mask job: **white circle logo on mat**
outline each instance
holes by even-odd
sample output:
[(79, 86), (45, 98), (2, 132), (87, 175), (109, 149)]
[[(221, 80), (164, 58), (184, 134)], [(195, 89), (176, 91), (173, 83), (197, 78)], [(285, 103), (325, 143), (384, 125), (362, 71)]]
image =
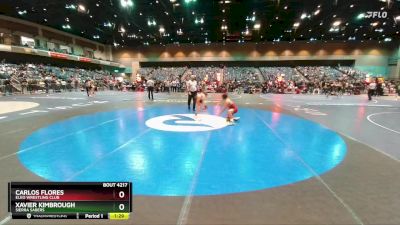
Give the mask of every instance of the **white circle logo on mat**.
[(164, 131), (181, 132), (198, 132), (209, 131), (223, 128), (223, 127), (227, 126), (226, 119), (218, 116), (202, 114), (197, 117), (193, 114), (174, 114), (170, 115), (166, 115), (152, 118), (146, 121), (146, 126), (155, 129)]

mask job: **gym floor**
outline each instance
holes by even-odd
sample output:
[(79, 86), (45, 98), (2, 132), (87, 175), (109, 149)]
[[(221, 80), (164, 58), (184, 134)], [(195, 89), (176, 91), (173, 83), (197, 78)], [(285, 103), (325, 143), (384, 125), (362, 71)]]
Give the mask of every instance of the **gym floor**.
[[(226, 126), (217, 115), (218, 109), (215, 105), (221, 96), (209, 93), (208, 102), (208, 116), (200, 114), (199, 119), (187, 110), (185, 93), (156, 93), (154, 101), (148, 101), (145, 93), (99, 92), (95, 97), (87, 98), (83, 92), (0, 97), (0, 203), (0, 224), (54, 224), (54, 221), (31, 221), (11, 220), (7, 211), (7, 182), (15, 181), (132, 181), (134, 186), (133, 211), (130, 219), (119, 224), (316, 224), (400, 224), (400, 128), (400, 102), (393, 97), (381, 97), (368, 101), (365, 95), (357, 96), (329, 97), (317, 95), (230, 95), (238, 105), (240, 120), (233, 126)], [(58, 224), (88, 224), (94, 221), (62, 221)], [(96, 221), (96, 224), (109, 224), (111, 221)]]

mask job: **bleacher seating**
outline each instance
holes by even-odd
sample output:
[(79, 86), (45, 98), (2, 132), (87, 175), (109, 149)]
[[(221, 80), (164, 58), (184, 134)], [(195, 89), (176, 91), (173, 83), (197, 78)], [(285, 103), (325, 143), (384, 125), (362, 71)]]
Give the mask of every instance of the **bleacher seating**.
[[(254, 90), (263, 89), (264, 92), (275, 92), (280, 93), (293, 92), (297, 90), (301, 90), (308, 93), (318, 90), (318, 93), (328, 85), (340, 85), (349, 89), (356, 86), (364, 90), (366, 73), (356, 70), (352, 67), (307, 66), (289, 67), (209, 67), (146, 67), (138, 69), (138, 73), (146, 79), (150, 78), (155, 80), (157, 90), (168, 90), (165, 86), (174, 87), (181, 92), (185, 87), (185, 81), (194, 74), (200, 85), (210, 91), (233, 91), (240, 87), (246, 90)], [(127, 80), (122, 82), (115, 79), (111, 78), (111, 73), (104, 71), (89, 70), (78, 68), (65, 68), (47, 65), (25, 64), (13, 64), (2, 62), (0, 65), (0, 86), (7, 80), (12, 83), (14, 89), (21, 90), (24, 83), (34, 84), (43, 87), (46, 82), (50, 80), (62, 85), (66, 82), (71, 83), (71, 79), (78, 82), (81, 85), (88, 79), (96, 80), (98, 86), (108, 86), (118, 86), (118, 90), (122, 90), (121, 86), (143, 87), (143, 83), (138, 83)]]
[(259, 76), (261, 75), (259, 70), (255, 67), (227, 67), (226, 69), (225, 76), (224, 80), (235, 81), (235, 80), (238, 81), (242, 82), (243, 81), (248, 81), (252, 82), (259, 83), (261, 82)]

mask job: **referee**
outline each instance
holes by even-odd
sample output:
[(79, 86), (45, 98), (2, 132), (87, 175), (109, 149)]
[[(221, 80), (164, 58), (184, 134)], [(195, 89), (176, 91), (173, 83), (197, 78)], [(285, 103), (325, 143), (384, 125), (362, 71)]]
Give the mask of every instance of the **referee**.
[(154, 87), (155, 83), (151, 78), (149, 78), (146, 83), (148, 94), (148, 95), (149, 100), (154, 100), (154, 96), (153, 95), (154, 91)]
[(197, 89), (197, 85), (196, 76), (193, 75), (191, 78), (191, 80), (187, 81), (186, 85), (188, 96), (188, 110), (190, 110), (191, 103), (193, 100), (193, 111), (196, 111), (196, 103)]

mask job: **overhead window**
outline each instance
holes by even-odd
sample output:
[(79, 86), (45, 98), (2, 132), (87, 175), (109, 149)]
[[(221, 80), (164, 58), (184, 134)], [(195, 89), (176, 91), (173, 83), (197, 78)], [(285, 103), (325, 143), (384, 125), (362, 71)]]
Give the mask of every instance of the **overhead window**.
[(71, 53), (72, 52), (71, 47), (64, 45), (60, 45), (60, 50), (65, 53)]
[(22, 46), (34, 48), (35, 46), (35, 40), (32, 38), (27, 37), (23, 36), (21, 36), (21, 42)]

